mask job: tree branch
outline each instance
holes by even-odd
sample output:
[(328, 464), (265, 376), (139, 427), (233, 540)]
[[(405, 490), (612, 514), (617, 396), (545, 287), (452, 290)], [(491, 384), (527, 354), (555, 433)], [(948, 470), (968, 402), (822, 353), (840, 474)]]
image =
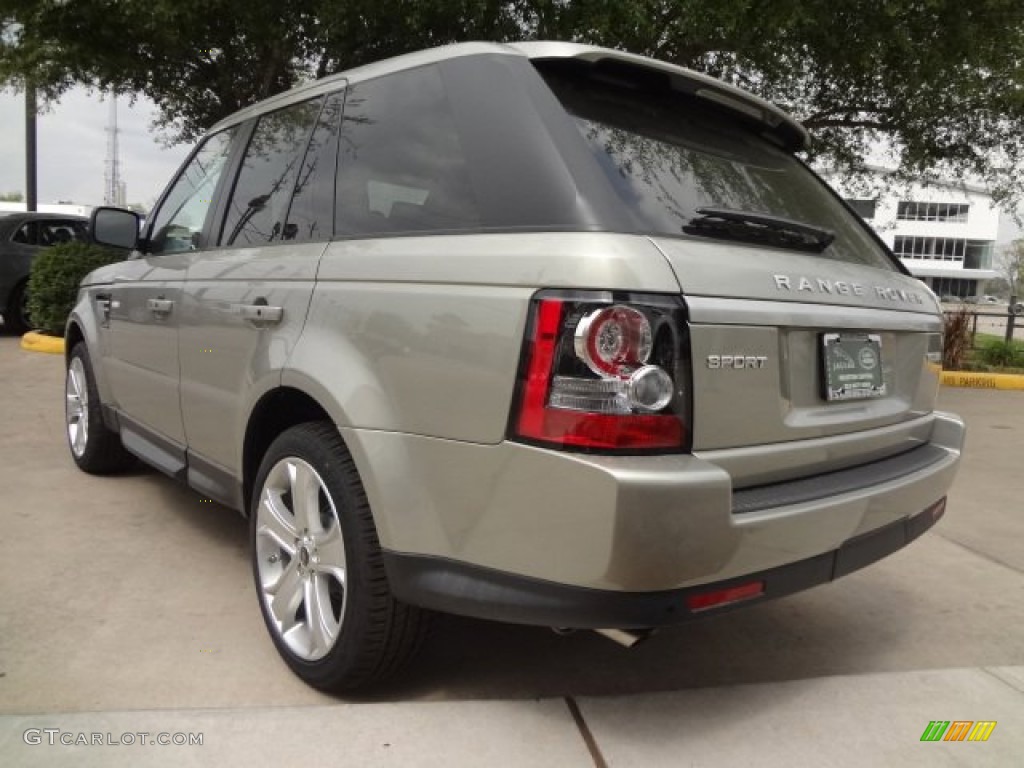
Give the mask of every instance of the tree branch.
[(802, 121), (803, 125), (809, 129), (832, 128), (866, 128), (883, 131), (893, 131), (897, 130), (898, 126), (892, 122), (881, 120), (858, 119), (852, 118), (832, 118), (820, 120), (808, 119)]

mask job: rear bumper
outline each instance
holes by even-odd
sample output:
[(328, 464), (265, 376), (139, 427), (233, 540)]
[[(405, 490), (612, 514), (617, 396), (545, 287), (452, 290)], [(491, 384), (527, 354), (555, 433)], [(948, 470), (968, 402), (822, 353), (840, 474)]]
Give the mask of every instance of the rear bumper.
[[(649, 628), (685, 622), (790, 594), (840, 578), (901, 549), (935, 524), (945, 511), (944, 498), (922, 512), (844, 542), (838, 549), (779, 567), (715, 583), (675, 590), (635, 593), (579, 588), (524, 577), (440, 558), (386, 553), (385, 561), (392, 589), (398, 597), (426, 608), (456, 614), (523, 624), (576, 628)], [(690, 607), (691, 598), (760, 581), (763, 590), (753, 597), (695, 610)]]
[[(482, 445), (388, 432), (341, 429), (365, 485), (396, 594), (409, 602), (492, 618), (570, 626), (569, 594), (587, 603), (589, 595), (621, 594), (626, 603), (664, 600), (673, 604), (690, 590), (712, 584), (730, 584), (756, 574), (782, 574), (783, 584), (796, 577), (784, 574), (814, 570), (814, 577), (796, 579), (802, 586), (829, 580), (844, 571), (848, 548), (870, 536), (882, 536), (891, 552), (913, 538), (898, 531), (918, 531), (918, 516), (945, 498), (957, 471), (964, 434), (964, 424), (954, 415), (934, 413), (901, 452), (870, 464), (754, 488), (734, 489), (728, 472), (708, 459), (692, 455), (645, 456), (593, 456), (557, 452), (509, 442)], [(559, 598), (546, 597), (545, 584), (566, 589)], [(538, 603), (552, 606), (551, 612), (521, 606)]]

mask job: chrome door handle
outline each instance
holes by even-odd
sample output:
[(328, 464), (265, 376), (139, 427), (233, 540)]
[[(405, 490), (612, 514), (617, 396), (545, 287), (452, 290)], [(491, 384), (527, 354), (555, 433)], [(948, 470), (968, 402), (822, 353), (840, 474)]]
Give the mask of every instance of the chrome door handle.
[(249, 304), (235, 305), (235, 311), (245, 320), (263, 324), (275, 324), (280, 322), (283, 317), (283, 308), (278, 306), (270, 306), (264, 303)]
[(172, 300), (168, 300), (161, 298), (155, 299), (147, 299), (147, 306), (151, 313), (158, 315), (169, 315), (172, 310), (174, 302)]
[(109, 327), (112, 298), (110, 293), (96, 293), (95, 299), (101, 314), (100, 326)]

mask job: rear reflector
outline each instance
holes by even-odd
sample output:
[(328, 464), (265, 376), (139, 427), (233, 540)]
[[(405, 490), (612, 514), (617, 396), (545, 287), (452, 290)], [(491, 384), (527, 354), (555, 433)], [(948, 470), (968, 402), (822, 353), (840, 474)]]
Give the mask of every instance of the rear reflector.
[(762, 580), (700, 594), (691, 595), (686, 598), (687, 608), (692, 612), (698, 612), (754, 598), (763, 595), (765, 586)]

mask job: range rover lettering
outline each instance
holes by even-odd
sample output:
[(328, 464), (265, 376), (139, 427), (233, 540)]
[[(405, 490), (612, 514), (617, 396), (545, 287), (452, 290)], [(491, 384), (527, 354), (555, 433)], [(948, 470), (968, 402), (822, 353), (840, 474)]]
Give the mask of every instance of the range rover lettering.
[(88, 473), (114, 472), (138, 458), (250, 518), (253, 577), (263, 618), (281, 657), (302, 680), (326, 690), (369, 686), (395, 671), (416, 650), (435, 611), (554, 628), (594, 629), (628, 644), (652, 630), (750, 605), (841, 577), (903, 547), (938, 521), (959, 462), (965, 427), (957, 417), (935, 410), (942, 324), (938, 305), (877, 238), (797, 156), (809, 138), (800, 123), (765, 101), (709, 77), (658, 61), (591, 46), (538, 42), (507, 45), (468, 43), (411, 54), (328, 77), (251, 106), (211, 127), (163, 194), (140, 233), (135, 213), (107, 207), (94, 211), (90, 232), (97, 242), (134, 249), (130, 259), (98, 269), (85, 278), (67, 326), (66, 424), (73, 460)]

